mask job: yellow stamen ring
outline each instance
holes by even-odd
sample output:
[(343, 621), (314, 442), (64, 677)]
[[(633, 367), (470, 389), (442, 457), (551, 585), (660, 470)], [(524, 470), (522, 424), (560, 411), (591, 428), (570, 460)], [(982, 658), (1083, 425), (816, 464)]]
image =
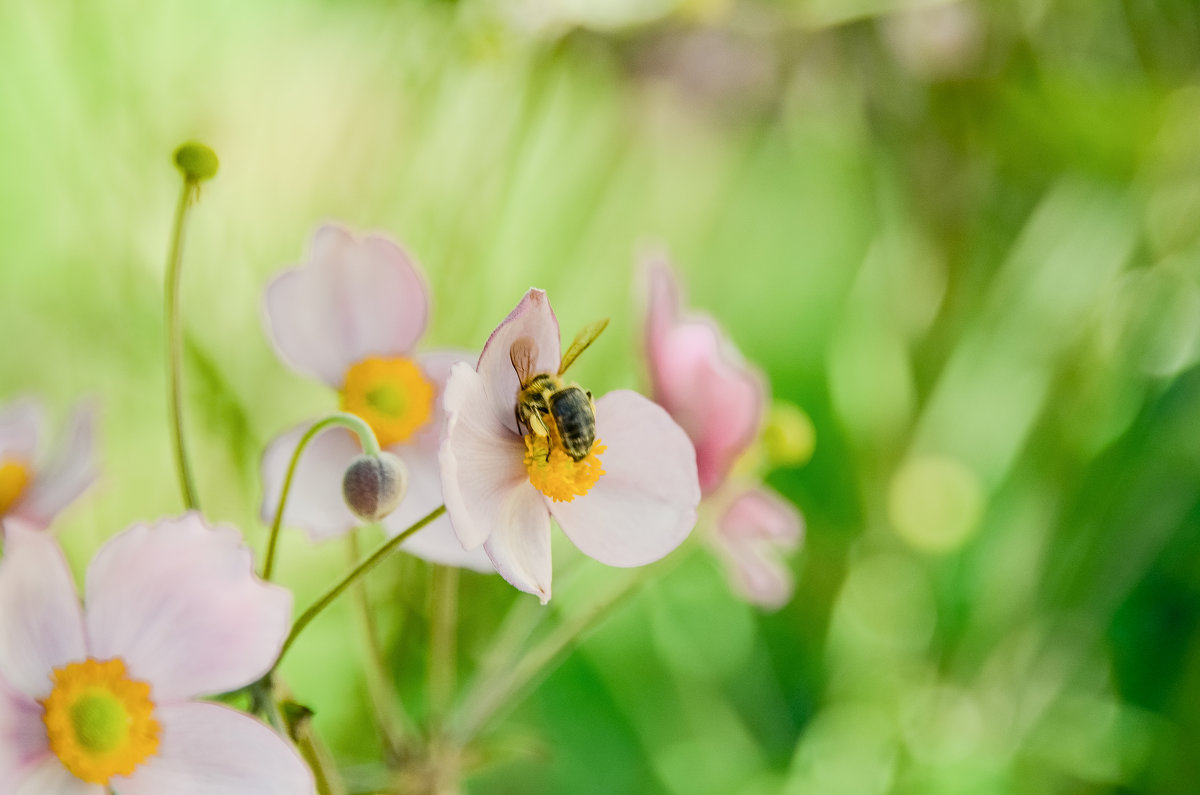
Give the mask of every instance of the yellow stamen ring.
[(0, 462), (0, 516), (4, 515), (21, 497), (25, 491), (31, 478), (29, 468), (24, 461), (16, 459), (5, 459)]
[(341, 409), (361, 418), (371, 426), (380, 445), (384, 447), (406, 441), (427, 424), (432, 416), (435, 388), (414, 361), (406, 357), (388, 358), (371, 357), (355, 364), (347, 372), (341, 395)]
[(577, 496), (585, 496), (604, 473), (598, 455), (607, 450), (599, 439), (595, 440), (587, 456), (575, 462), (555, 438), (539, 436), (531, 433), (524, 437), (526, 449), (524, 463), (531, 483), (546, 496), (557, 502), (571, 502)]
[(90, 783), (106, 785), (113, 776), (129, 776), (159, 749), (160, 724), (153, 718), (155, 706), (147, 683), (131, 679), (122, 660), (118, 658), (102, 661), (90, 658), (83, 662), (71, 663), (52, 671), (53, 690), (43, 702), (43, 717), (51, 750), (73, 776)]

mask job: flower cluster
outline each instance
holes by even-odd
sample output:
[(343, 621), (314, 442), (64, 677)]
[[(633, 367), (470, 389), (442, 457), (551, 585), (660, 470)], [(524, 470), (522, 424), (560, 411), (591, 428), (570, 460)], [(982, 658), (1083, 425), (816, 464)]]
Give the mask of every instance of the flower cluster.
[[(551, 520), (585, 556), (615, 567), (643, 566), (664, 557), (690, 537), (703, 499), (721, 511), (713, 539), (738, 572), (745, 595), (762, 604), (779, 604), (791, 586), (774, 550), (799, 543), (798, 514), (759, 483), (731, 474), (757, 435), (764, 396), (762, 380), (738, 358), (713, 323), (679, 315), (677, 289), (667, 268), (653, 269), (647, 343), (655, 401), (622, 388), (597, 397), (566, 374), (608, 323), (591, 324), (563, 351), (557, 319), (545, 291), (530, 288), (475, 355), (462, 350), (417, 351), (430, 316), (430, 291), (408, 252), (380, 235), (357, 236), (329, 224), (316, 231), (307, 262), (278, 274), (264, 292), (266, 331), (283, 363), (335, 390), (338, 411), (285, 431), (269, 443), (262, 459), (262, 517), (271, 528), (261, 577), (237, 528), (209, 523), (199, 511), (130, 528), (110, 538), (90, 561), (82, 604), (50, 522), (95, 478), (93, 411), (78, 409), (59, 448), (48, 454), (42, 407), (27, 398), (0, 410), (0, 516), (6, 533), (0, 568), (0, 792), (120, 795), (301, 795), (316, 792), (318, 753), (301, 755), (294, 744), (304, 731), (280, 708), (275, 671), (293, 641), (315, 615), (396, 547), (434, 563), (496, 574), (546, 604), (552, 593)], [(365, 522), (378, 522), (389, 537), (292, 623), (292, 595), (269, 581), (280, 524), (299, 526), (316, 542), (346, 534)], [(179, 336), (171, 338), (173, 427), (185, 504), (199, 501), (184, 452), (179, 394)], [(200, 179), (182, 164), (185, 210)], [(168, 295), (168, 333), (177, 332), (177, 296)], [(242, 694), (252, 714), (204, 699), (222, 695), (233, 705)], [(179, 249), (173, 245), (170, 270), (177, 275)]]

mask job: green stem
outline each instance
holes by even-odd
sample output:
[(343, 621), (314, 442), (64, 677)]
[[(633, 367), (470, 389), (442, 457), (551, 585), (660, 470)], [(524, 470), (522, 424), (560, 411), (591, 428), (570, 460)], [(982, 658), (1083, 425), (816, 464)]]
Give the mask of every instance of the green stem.
[[(366, 662), (364, 676), (376, 724), (389, 762), (400, 759), (404, 739), (398, 729), (403, 730), (405, 713), (399, 695), (391, 684), (377, 626), (370, 605), (370, 598), (366, 578), (358, 580), (353, 589), (353, 600), (365, 644)], [(347, 535), (347, 551), (352, 565), (361, 557), (357, 532)]]
[(453, 698), (456, 676), (456, 657), (457, 605), (459, 570), (451, 566), (434, 565), (432, 573), (431, 608), (433, 612), (430, 646), (429, 692), (431, 725), (439, 728), (448, 713)]
[(615, 608), (647, 582), (653, 570), (647, 569), (635, 576), (628, 577), (625, 583), (587, 608), (568, 618), (552, 630), (515, 665), (507, 666), (488, 680), (480, 681), (469, 696), (456, 734), (461, 745), (466, 746), (511, 701), (515, 700), (530, 683), (575, 642), (579, 640)]
[(198, 183), (191, 179), (185, 178), (175, 215), (167, 263), (167, 273), (165, 281), (165, 315), (167, 327), (168, 349), (169, 409), (176, 468), (186, 509), (193, 510), (198, 508), (197, 492), (185, 448), (182, 414), (182, 376), (183, 338), (182, 315), (180, 309), (180, 291), (183, 242), (188, 210), (198, 194)]
[(284, 642), (273, 669), (277, 669), (281, 661), (297, 638), (309, 623), (355, 582), (372, 570), (404, 541), (445, 513), (445, 506), (441, 505), (396, 536), (386, 541), (369, 556), (361, 562), (341, 580), (329, 589), (297, 619)]
[(380, 448), (372, 430), (367, 423), (355, 415), (343, 412), (336, 412), (313, 424), (299, 441), (290, 461), (270, 530), (262, 576), (264, 580), (270, 580), (274, 570), (277, 545), (285, 509), (297, 467), (302, 453), (312, 439), (320, 432), (335, 425), (347, 428), (358, 436), (365, 454), (370, 455), (379, 455)]

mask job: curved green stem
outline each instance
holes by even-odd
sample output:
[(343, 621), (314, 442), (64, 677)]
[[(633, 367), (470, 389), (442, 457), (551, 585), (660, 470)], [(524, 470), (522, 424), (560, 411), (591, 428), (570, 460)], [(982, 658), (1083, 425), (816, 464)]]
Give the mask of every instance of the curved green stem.
[(459, 570), (453, 567), (434, 564), (432, 574), (431, 597), (433, 601), (430, 646), (429, 691), (430, 713), (430, 724), (439, 729), (446, 717), (453, 699), (456, 676), (456, 643)]
[(175, 216), (168, 256), (165, 284), (165, 312), (168, 342), (169, 409), (176, 468), (186, 509), (193, 510), (198, 508), (197, 492), (186, 452), (182, 415), (182, 378), (183, 336), (182, 317), (180, 309), (180, 287), (183, 243), (188, 211), (198, 194), (198, 183), (185, 177)]
[(369, 556), (361, 562), (341, 580), (329, 589), (297, 619), (283, 645), (272, 670), (277, 669), (281, 661), (296, 639), (312, 620), (334, 601), (351, 585), (372, 570), (404, 541), (446, 512), (443, 504), (396, 536), (386, 541)]
[(380, 448), (373, 431), (367, 423), (355, 415), (343, 412), (336, 412), (313, 424), (300, 440), (291, 458), (270, 529), (262, 576), (264, 580), (270, 580), (274, 569), (277, 545), (284, 511), (301, 454), (313, 438), (322, 431), (334, 425), (342, 426), (357, 434), (366, 455), (379, 455)]

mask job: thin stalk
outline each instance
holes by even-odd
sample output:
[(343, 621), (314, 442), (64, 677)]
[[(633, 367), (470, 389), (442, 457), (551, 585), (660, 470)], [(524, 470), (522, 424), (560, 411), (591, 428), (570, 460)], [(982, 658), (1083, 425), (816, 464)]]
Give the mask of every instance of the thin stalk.
[[(399, 759), (403, 745), (402, 731), (405, 727), (405, 712), (398, 693), (391, 683), (376, 621), (370, 606), (370, 597), (366, 578), (360, 580), (353, 586), (353, 603), (359, 618), (359, 624), (364, 641), (366, 657), (364, 676), (377, 728), (382, 739), (389, 762)], [(352, 565), (358, 561), (361, 555), (357, 532), (347, 535), (347, 552)]]
[(463, 709), (463, 716), (456, 733), (460, 744), (466, 746), (504, 708), (511, 705), (530, 683), (574, 643), (580, 640), (628, 597), (637, 592), (650, 578), (644, 571), (638, 575), (628, 577), (625, 583), (585, 609), (569, 617), (553, 629), (517, 663), (500, 671), (493, 681), (482, 681), (474, 688)]
[(433, 612), (430, 645), (429, 691), (431, 725), (439, 729), (449, 711), (453, 698), (456, 679), (456, 653), (459, 569), (435, 564), (432, 571), (431, 608)]
[(169, 389), (169, 410), (176, 469), (186, 510), (198, 509), (197, 491), (186, 451), (184, 436), (182, 412), (182, 380), (183, 336), (182, 315), (180, 309), (180, 292), (183, 243), (188, 211), (198, 193), (198, 183), (185, 177), (175, 215), (168, 255), (165, 285), (165, 313), (168, 342), (167, 356)]
[(309, 607), (295, 622), (283, 645), (272, 670), (277, 669), (281, 661), (297, 638), (314, 618), (332, 603), (348, 588), (374, 568), (403, 542), (446, 512), (443, 504), (396, 536), (386, 541), (338, 582), (330, 588)]
[(282, 523), (284, 511), (291, 489), (295, 473), (302, 453), (309, 443), (317, 434), (331, 426), (339, 425), (357, 434), (366, 455), (378, 455), (380, 451), (379, 445), (369, 425), (356, 415), (343, 412), (336, 412), (313, 424), (301, 438), (291, 458), (270, 529), (262, 576), (264, 580), (269, 580), (273, 574), (278, 540)]

